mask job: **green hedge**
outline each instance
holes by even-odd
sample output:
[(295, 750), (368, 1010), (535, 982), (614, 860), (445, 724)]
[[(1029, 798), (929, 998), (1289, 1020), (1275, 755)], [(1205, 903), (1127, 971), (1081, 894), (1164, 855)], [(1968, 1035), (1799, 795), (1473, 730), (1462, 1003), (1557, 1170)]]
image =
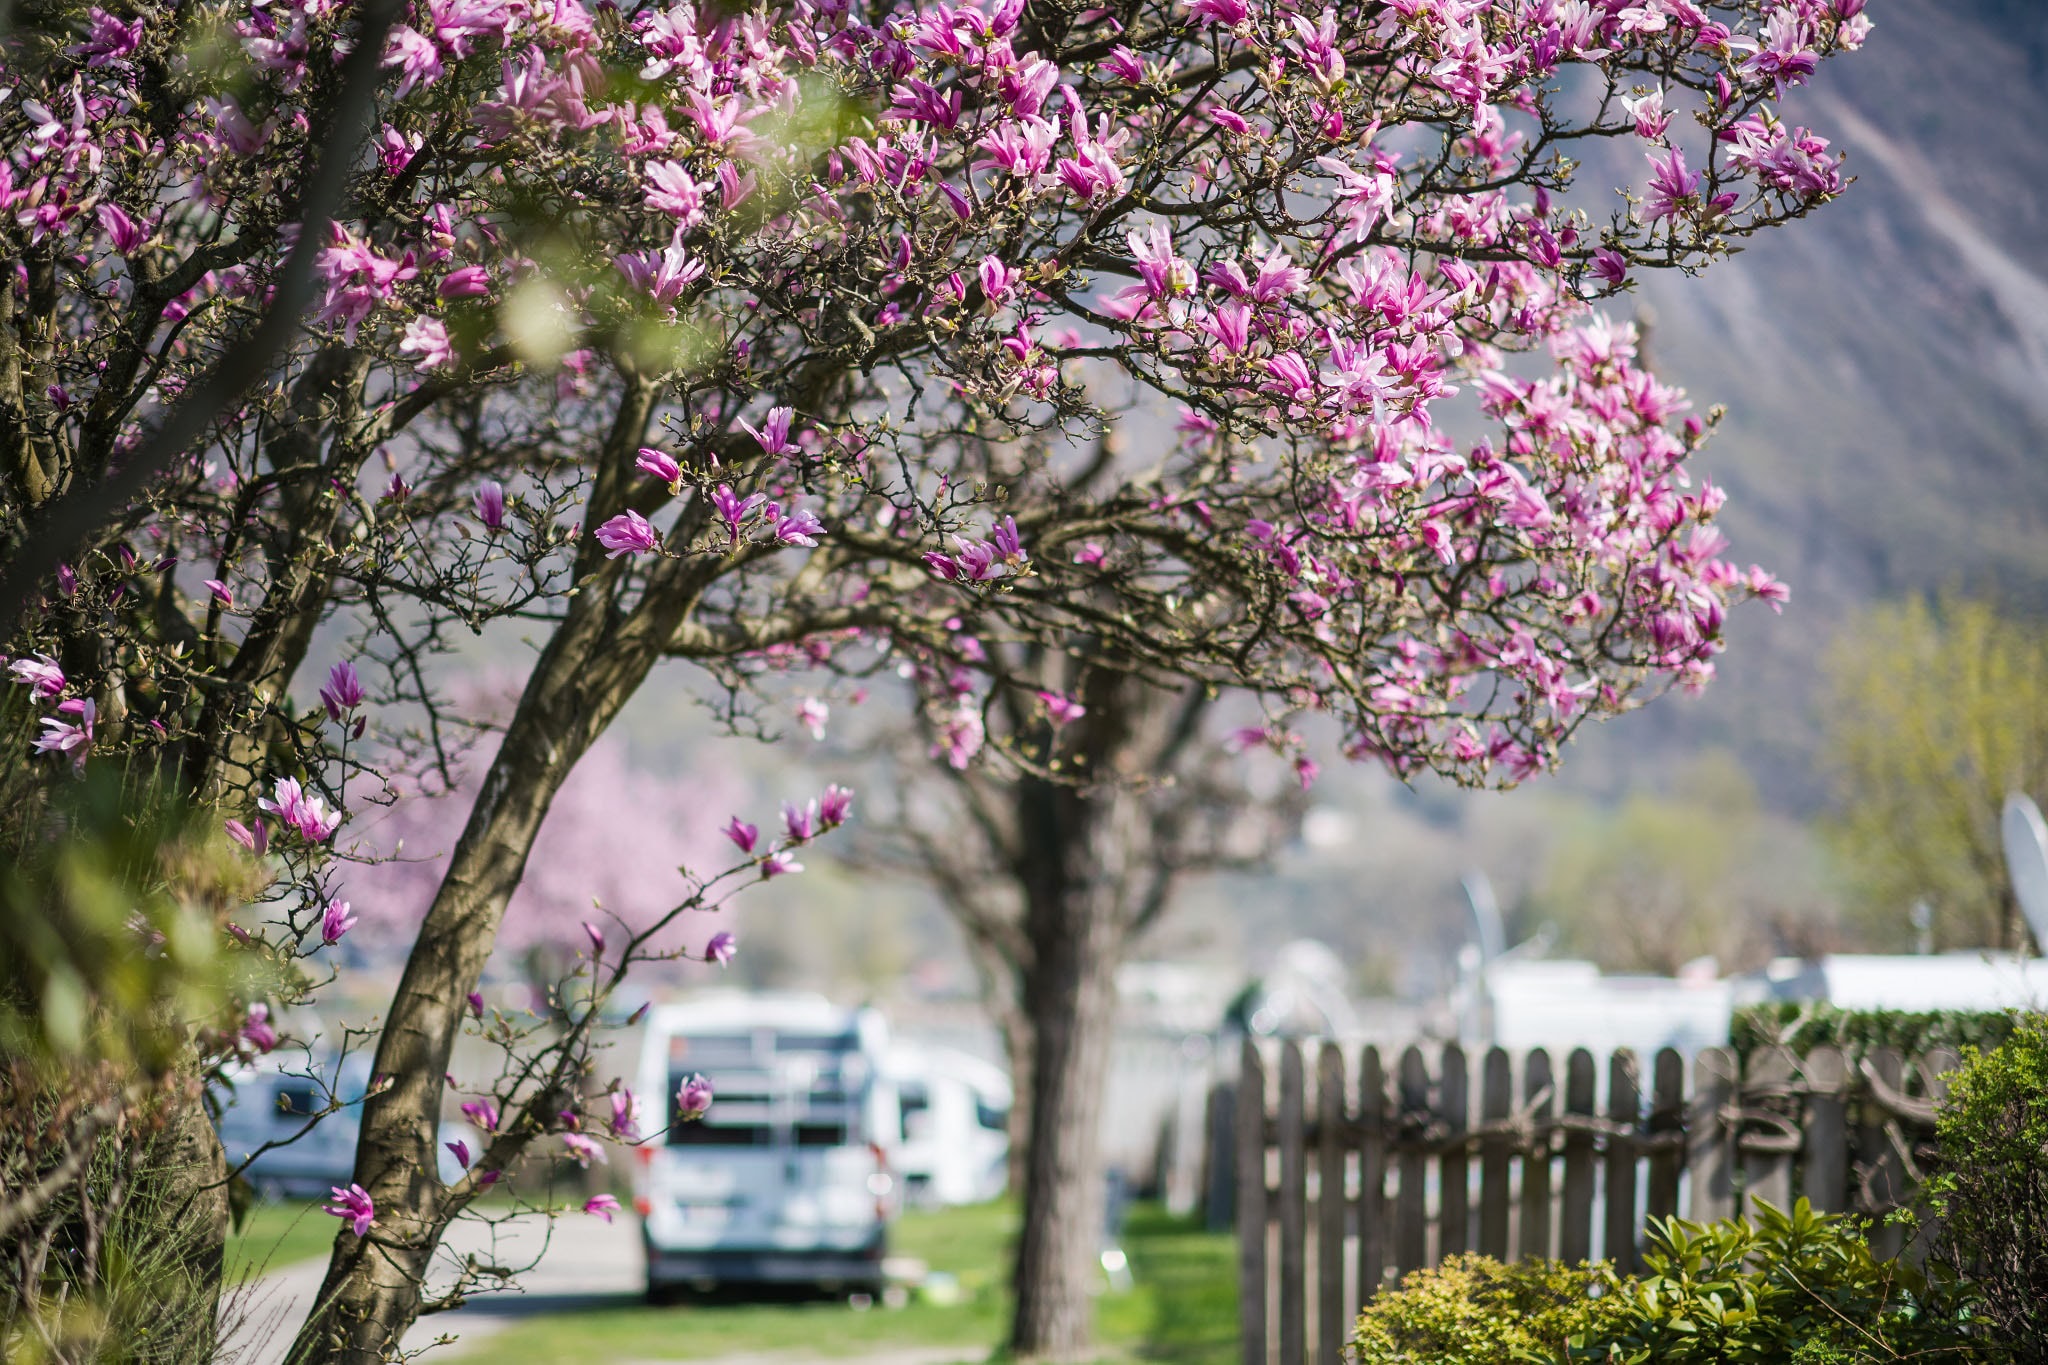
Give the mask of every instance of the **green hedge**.
[(1757, 1217), (1699, 1225), (1664, 1219), (1651, 1224), (1643, 1275), (1623, 1277), (1607, 1262), (1575, 1267), (1537, 1259), (1509, 1265), (1468, 1254), (1412, 1274), (1368, 1305), (1357, 1322), (1349, 1357), (1358, 1365), (1809, 1365), (1960, 1365), (1998, 1361), (2000, 1352), (1979, 1333), (1974, 1292), (1945, 1275), (1925, 1276), (1909, 1265), (1875, 1258), (1859, 1222), (1842, 1216), (1815, 1214), (1802, 1199), (1789, 1213), (1762, 1206)]
[(1731, 1021), (1731, 1045), (1744, 1058), (1760, 1047), (1782, 1044), (1801, 1056), (1821, 1046), (1836, 1046), (1854, 1059), (1876, 1049), (1891, 1047), (1909, 1055), (1945, 1046), (1963, 1054), (1974, 1048), (1986, 1052), (1999, 1046), (2012, 1034), (2019, 1012), (1851, 1010), (1821, 1002), (1785, 1000), (1738, 1008)]

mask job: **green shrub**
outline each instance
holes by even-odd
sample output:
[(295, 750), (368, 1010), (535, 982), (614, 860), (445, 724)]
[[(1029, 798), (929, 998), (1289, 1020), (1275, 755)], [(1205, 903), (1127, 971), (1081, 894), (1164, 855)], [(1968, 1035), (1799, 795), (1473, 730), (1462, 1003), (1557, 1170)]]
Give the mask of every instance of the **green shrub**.
[(1528, 1261), (1510, 1265), (1479, 1255), (1458, 1255), (1432, 1269), (1411, 1272), (1397, 1289), (1379, 1295), (1360, 1315), (1352, 1344), (1357, 1365), (1507, 1365), (1511, 1362), (1561, 1360), (1571, 1340), (1602, 1330), (1613, 1315), (1613, 1299), (1599, 1296), (1608, 1281), (1601, 1266), (1570, 1267), (1558, 1262)]
[(1508, 1265), (1479, 1256), (1455, 1256), (1434, 1270), (1416, 1272), (1364, 1309), (1352, 1341), (1356, 1365), (1576, 1365), (1874, 1365), (1911, 1360), (1917, 1365), (1953, 1365), (1990, 1359), (1969, 1333), (1971, 1300), (1948, 1276), (1927, 1277), (1907, 1265), (1874, 1258), (1860, 1224), (1846, 1217), (1815, 1214), (1803, 1199), (1789, 1214), (1760, 1203), (1755, 1220), (1728, 1220), (1704, 1226), (1668, 1219), (1652, 1226), (1641, 1277), (1620, 1277), (1608, 1263), (1572, 1267), (1544, 1260)]
[(1803, 1198), (1789, 1214), (1757, 1200), (1757, 1216), (1702, 1226), (1671, 1219), (1652, 1224), (1642, 1277), (1614, 1283), (1621, 1324), (1611, 1335), (1586, 1341), (1571, 1358), (1648, 1365), (1831, 1365), (1911, 1359), (1922, 1363), (1976, 1359), (1966, 1296), (1947, 1278), (1925, 1276), (1906, 1263), (1875, 1258), (1859, 1222), (1842, 1216), (1815, 1214)]
[(2048, 1019), (2033, 1014), (2022, 1019), (2002, 1046), (1991, 1052), (1971, 1055), (1955, 1075), (1936, 1124), (1941, 1169), (1927, 1187), (1931, 1204), (1942, 1225), (1937, 1245), (1943, 1258), (1971, 1279), (1982, 1298), (1982, 1315), (2022, 1365), (2048, 1363)]
[(1910, 1057), (1941, 1046), (1959, 1051), (2000, 1045), (2014, 1029), (2016, 1016), (2008, 1011), (1944, 1011), (1922, 1012), (1846, 1009), (1819, 1001), (1784, 1001), (1748, 1005), (1735, 1011), (1729, 1028), (1732, 1047), (1744, 1057), (1764, 1046), (1781, 1045), (1802, 1056), (1821, 1046), (1836, 1046), (1854, 1060), (1875, 1049), (1890, 1047)]

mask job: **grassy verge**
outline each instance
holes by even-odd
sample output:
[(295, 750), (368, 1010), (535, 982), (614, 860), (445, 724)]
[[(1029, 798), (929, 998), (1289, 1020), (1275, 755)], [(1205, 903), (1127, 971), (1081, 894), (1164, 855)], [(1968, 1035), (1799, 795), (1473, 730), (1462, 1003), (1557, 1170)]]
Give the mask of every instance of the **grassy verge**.
[[(1007, 1327), (1007, 1262), (1017, 1220), (1012, 1206), (990, 1205), (903, 1216), (892, 1235), (892, 1253), (917, 1258), (958, 1279), (959, 1301), (940, 1304), (916, 1298), (903, 1308), (856, 1311), (838, 1303), (705, 1302), (659, 1308), (635, 1304), (525, 1319), (481, 1341), (464, 1357), (504, 1365), (603, 1365), (620, 1360), (700, 1360), (740, 1354), (806, 1356), (823, 1359), (887, 1355), (891, 1350), (957, 1348), (961, 1363), (987, 1360)], [(1140, 1205), (1126, 1228), (1124, 1246), (1130, 1258), (1134, 1288), (1098, 1300), (1098, 1334), (1105, 1359), (1169, 1359), (1177, 1365), (1225, 1365), (1236, 1357), (1235, 1299), (1230, 1237), (1203, 1232), (1195, 1225)]]
[(230, 1282), (250, 1276), (274, 1272), (300, 1262), (324, 1258), (330, 1253), (338, 1224), (335, 1218), (322, 1212), (319, 1202), (259, 1203), (250, 1208), (239, 1231), (231, 1231), (225, 1248)]

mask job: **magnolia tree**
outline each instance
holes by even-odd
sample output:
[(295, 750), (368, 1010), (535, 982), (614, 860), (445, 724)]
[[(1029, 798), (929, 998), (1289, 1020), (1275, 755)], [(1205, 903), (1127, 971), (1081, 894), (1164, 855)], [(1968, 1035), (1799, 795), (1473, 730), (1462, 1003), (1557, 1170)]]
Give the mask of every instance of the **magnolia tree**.
[[(1542, 772), (1579, 723), (1709, 675), (1730, 604), (1783, 589), (1722, 557), (1717, 490), (1684, 471), (1706, 430), (1597, 306), (1643, 269), (1695, 269), (1835, 194), (1843, 177), (1827, 141), (1778, 117), (1777, 100), (1869, 27), (1860, 1), (1397, 0), (1326, 11), (1263, 0), (710, 8), (426, 0), (384, 37), (372, 140), (311, 255), (317, 302), (262, 384), (215, 414), (201, 441), (48, 579), (14, 646), (52, 782), (85, 759), (146, 765), (232, 813), (238, 838), (282, 875), (261, 927), (240, 916), (235, 949), (279, 970), (327, 935), (334, 857), (351, 843), (343, 794), (366, 766), (440, 756), (453, 705), (434, 691), (434, 657), (461, 631), (522, 622), (538, 651), (391, 1000), (330, 1271), (295, 1358), (381, 1359), (416, 1315), (440, 1233), (514, 1156), (612, 1127), (564, 1098), (588, 1092), (587, 1027), (527, 1039), (467, 1007), (555, 792), (656, 665), (751, 726), (765, 674), (898, 667), (917, 683), (946, 762), (972, 764), (1006, 688), (1078, 701), (999, 662), (1063, 656), (1177, 686), (1245, 688), (1271, 715), (1259, 739), (1299, 759), (1291, 713), (1321, 712), (1345, 757), (1499, 786)], [(67, 490), (111, 486), (178, 402), (259, 335), (318, 199), (308, 179), (357, 41), (383, 14), (315, 3), (52, 9), (9, 41), (0, 392), (8, 536), (30, 540)], [(488, 1150), (454, 1187), (438, 1181), (432, 1144), (454, 1038), (467, 1026), (506, 1042)], [(772, 876), (847, 806), (793, 807), (775, 844), (734, 822), (735, 878)], [(1020, 1314), (1013, 1345), (1027, 1357), (1082, 1349), (1083, 1314)], [(1605, 200), (1573, 182), (1588, 147), (1637, 146), (1631, 187)], [(590, 998), (655, 944), (593, 922)], [(1091, 441), (1136, 401), (1179, 409), (1172, 440)], [(315, 708), (314, 640), (336, 638), (350, 657)], [(648, 902), (697, 907), (728, 883), (705, 873)], [(375, 714), (426, 716), (403, 734), (367, 735)]]

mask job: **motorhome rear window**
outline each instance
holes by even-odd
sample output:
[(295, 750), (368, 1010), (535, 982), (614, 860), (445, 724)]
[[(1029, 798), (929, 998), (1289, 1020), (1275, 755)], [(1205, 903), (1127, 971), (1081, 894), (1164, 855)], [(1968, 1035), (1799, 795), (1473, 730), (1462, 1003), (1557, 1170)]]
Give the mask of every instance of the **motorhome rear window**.
[(849, 1140), (847, 1126), (843, 1124), (827, 1123), (799, 1123), (794, 1126), (793, 1134), (795, 1145), (800, 1148), (807, 1147), (835, 1147), (847, 1145)]
[(772, 1145), (772, 1131), (767, 1124), (713, 1124), (700, 1120), (673, 1122), (669, 1130), (668, 1146), (711, 1147), (764, 1147)]
[(857, 1032), (825, 1033), (782, 1032), (775, 1035), (775, 1047), (780, 1052), (817, 1052), (838, 1053), (856, 1051), (860, 1041)]

